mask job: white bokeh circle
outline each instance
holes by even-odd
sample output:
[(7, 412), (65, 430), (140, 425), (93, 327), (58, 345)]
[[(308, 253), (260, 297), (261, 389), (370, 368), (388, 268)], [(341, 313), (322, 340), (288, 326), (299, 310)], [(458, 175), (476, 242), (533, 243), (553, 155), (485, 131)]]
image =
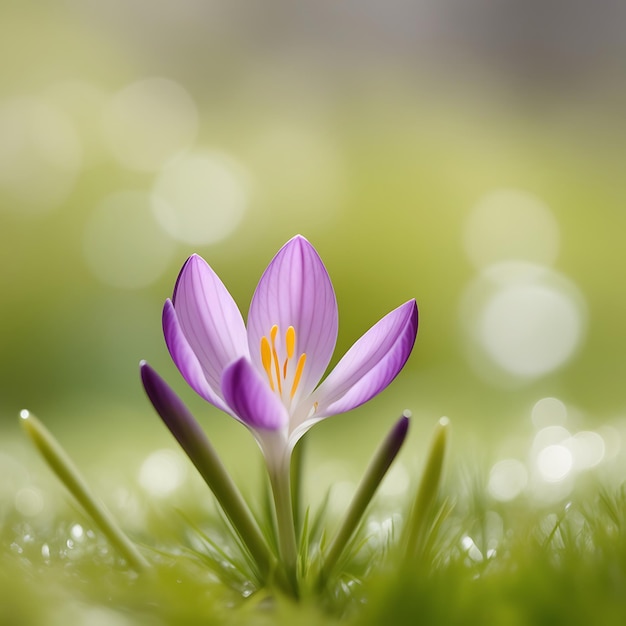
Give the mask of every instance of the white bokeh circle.
[(558, 222), (546, 204), (532, 194), (522, 190), (504, 188), (494, 190), (482, 197), (474, 207), (468, 219), (464, 235), (464, 242), (467, 255), (474, 266), (481, 269), (493, 263), (508, 260), (524, 260), (540, 264), (551, 265), (558, 256), (560, 237)]
[(156, 171), (177, 154), (189, 148), (196, 139), (198, 128), (198, 113), (197, 108), (190, 94), (178, 83), (164, 77), (153, 77), (134, 82), (113, 95), (104, 108), (102, 128), (104, 140), (115, 158), (127, 169), (142, 171)]
[(228, 237), (241, 222), (248, 208), (250, 188), (248, 175), (242, 165), (229, 156), (217, 151), (201, 150), (181, 155), (162, 169), (153, 186), (151, 204), (155, 217), (165, 232), (178, 241), (193, 245), (206, 245), (215, 243)]
[(586, 328), (586, 305), (580, 292), (572, 282), (554, 270), (526, 262), (502, 262), (486, 268), (467, 289), (461, 305), (461, 320), (468, 339), (468, 356), (472, 365), (481, 373), (490, 378), (497, 378), (497, 372), (518, 380), (531, 379), (546, 375), (568, 362), (582, 343)]

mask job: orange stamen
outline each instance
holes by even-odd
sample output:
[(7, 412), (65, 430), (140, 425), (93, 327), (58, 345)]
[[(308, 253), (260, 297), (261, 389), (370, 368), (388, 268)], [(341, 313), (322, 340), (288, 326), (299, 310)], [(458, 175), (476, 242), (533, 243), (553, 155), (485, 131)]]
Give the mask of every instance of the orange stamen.
[(305, 363), (306, 359), (306, 354), (304, 353), (300, 355), (297, 365), (293, 383), (290, 394), (290, 398), (293, 399), (298, 387), (301, 378)]
[[(296, 333), (293, 326), (289, 326), (285, 334), (285, 347), (286, 357), (283, 363), (281, 372), (276, 345), (276, 341), (279, 330), (278, 325), (274, 324), (270, 330), (269, 337), (263, 336), (260, 342), (260, 353), (262, 365), (266, 373), (272, 391), (277, 391), (282, 397), (282, 383), (287, 380), (290, 359), (294, 358), (296, 346)], [(302, 353), (298, 360), (293, 377), (290, 393), (290, 397), (292, 400), (297, 392), (306, 362), (306, 353)]]
[(286, 332), (286, 342), (287, 358), (289, 359), (293, 358), (295, 350), (295, 340), (296, 336), (294, 326), (289, 326)]
[(278, 391), (282, 395), (282, 388), (280, 372), (280, 367), (277, 353), (275, 345), (275, 342), (278, 331), (278, 325), (273, 325), (270, 331), (271, 345), (271, 352), (273, 359)]
[(287, 356), (284, 362), (283, 367), (283, 378), (286, 379), (287, 375), (288, 362), (294, 356), (295, 348), (295, 330), (293, 326), (289, 326), (286, 332), (286, 348)]
[(262, 365), (266, 372), (272, 391), (274, 391), (274, 384), (272, 378), (271, 363), (272, 359), (271, 348), (267, 337), (263, 336), (261, 339), (261, 345), (260, 345)]

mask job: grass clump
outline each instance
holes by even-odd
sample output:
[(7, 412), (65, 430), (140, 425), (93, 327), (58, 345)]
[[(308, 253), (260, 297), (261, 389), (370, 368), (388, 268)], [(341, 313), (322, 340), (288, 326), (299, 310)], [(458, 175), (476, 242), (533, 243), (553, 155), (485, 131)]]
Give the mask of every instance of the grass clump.
[[(114, 626), (188, 624), (328, 624), (374, 625), (382, 623), (405, 624), (490, 624), (519, 626), (543, 624), (626, 624), (626, 492), (624, 488), (575, 491), (568, 500), (542, 506), (531, 501), (495, 502), (481, 490), (477, 480), (469, 492), (460, 479), (451, 476), (433, 506), (415, 552), (409, 557), (402, 547), (403, 517), (377, 504), (372, 507), (321, 594), (305, 586), (299, 603), (271, 588), (262, 587), (247, 575), (250, 569), (241, 546), (234, 540), (222, 515), (200, 518), (199, 512), (184, 516), (172, 510), (168, 529), (164, 529), (161, 543), (139, 547), (152, 566), (149, 572), (138, 573), (129, 568), (86, 517), (69, 505), (58, 510), (53, 517), (25, 520), (22, 515), (5, 507), (0, 532), (0, 602), (3, 608), (1, 623), (13, 626), (70, 623)], [(327, 541), (314, 513), (305, 513), (300, 538), (301, 559), (308, 558), (307, 568), (315, 568), (316, 555), (322, 554)], [(153, 511), (147, 522), (152, 529), (163, 525), (162, 512)]]

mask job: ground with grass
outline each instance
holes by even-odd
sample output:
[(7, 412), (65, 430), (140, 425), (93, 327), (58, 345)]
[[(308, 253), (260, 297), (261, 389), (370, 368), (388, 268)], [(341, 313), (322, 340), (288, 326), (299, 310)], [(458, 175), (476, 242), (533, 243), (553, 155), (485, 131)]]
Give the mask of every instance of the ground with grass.
[[(543, 506), (521, 497), (509, 503), (495, 502), (481, 486), (481, 479), (466, 480), (468, 471), (452, 467), (412, 558), (399, 548), (407, 500), (399, 498), (395, 507), (375, 501), (339, 568), (322, 591), (303, 585), (301, 601), (295, 601), (270, 588), (258, 588), (246, 572), (246, 560), (222, 517), (189, 502), (184, 513), (178, 503), (162, 501), (145, 511), (144, 533), (131, 533), (152, 567), (140, 575), (128, 567), (89, 519), (59, 491), (60, 502), (53, 515), (29, 517), (3, 503), (0, 542), (2, 568), (0, 572), (1, 623), (10, 626), (77, 624), (97, 626), (228, 624), (416, 624), (486, 624), (518, 626), (544, 624), (622, 624), (626, 619), (626, 494), (624, 489), (580, 486), (565, 500)], [(324, 531), (312, 523), (302, 532), (311, 562), (325, 541)]]

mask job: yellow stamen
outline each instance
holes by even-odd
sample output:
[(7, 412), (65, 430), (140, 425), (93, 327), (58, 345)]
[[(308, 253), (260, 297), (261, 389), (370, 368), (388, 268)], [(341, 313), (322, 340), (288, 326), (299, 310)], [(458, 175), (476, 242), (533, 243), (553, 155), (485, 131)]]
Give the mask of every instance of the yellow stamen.
[[(281, 370), (276, 345), (276, 341), (279, 331), (278, 325), (273, 325), (270, 330), (269, 337), (265, 336), (261, 337), (260, 348), (262, 365), (267, 375), (270, 386), (273, 391), (277, 391), (282, 397), (282, 383), (287, 380), (289, 367), (289, 363), (295, 354), (296, 346), (296, 333), (293, 326), (289, 326), (285, 334), (285, 342), (284, 347), (286, 355)], [(298, 359), (292, 381), (290, 393), (290, 398), (293, 399), (296, 393), (304, 370), (306, 359), (306, 354), (302, 353)]]
[(286, 342), (287, 358), (289, 359), (293, 358), (295, 350), (295, 340), (296, 336), (295, 334), (295, 330), (293, 326), (289, 326), (286, 332)]
[(287, 356), (284, 362), (283, 367), (283, 378), (286, 379), (287, 375), (287, 371), (289, 360), (293, 357), (295, 350), (295, 330), (293, 326), (289, 326), (286, 333), (286, 346)]
[(300, 355), (300, 356), (298, 361), (290, 394), (291, 399), (293, 399), (298, 387), (304, 367), (306, 359), (306, 354), (304, 353)]
[(263, 336), (261, 339), (261, 343), (260, 347), (261, 353), (262, 364), (267, 374), (272, 391), (274, 391), (274, 386), (272, 378), (271, 363), (272, 359), (271, 348), (267, 337)]
[(270, 331), (271, 345), (271, 352), (273, 359), (278, 391), (282, 395), (282, 388), (280, 372), (280, 367), (277, 353), (275, 345), (275, 342), (278, 331), (278, 325), (273, 325)]

